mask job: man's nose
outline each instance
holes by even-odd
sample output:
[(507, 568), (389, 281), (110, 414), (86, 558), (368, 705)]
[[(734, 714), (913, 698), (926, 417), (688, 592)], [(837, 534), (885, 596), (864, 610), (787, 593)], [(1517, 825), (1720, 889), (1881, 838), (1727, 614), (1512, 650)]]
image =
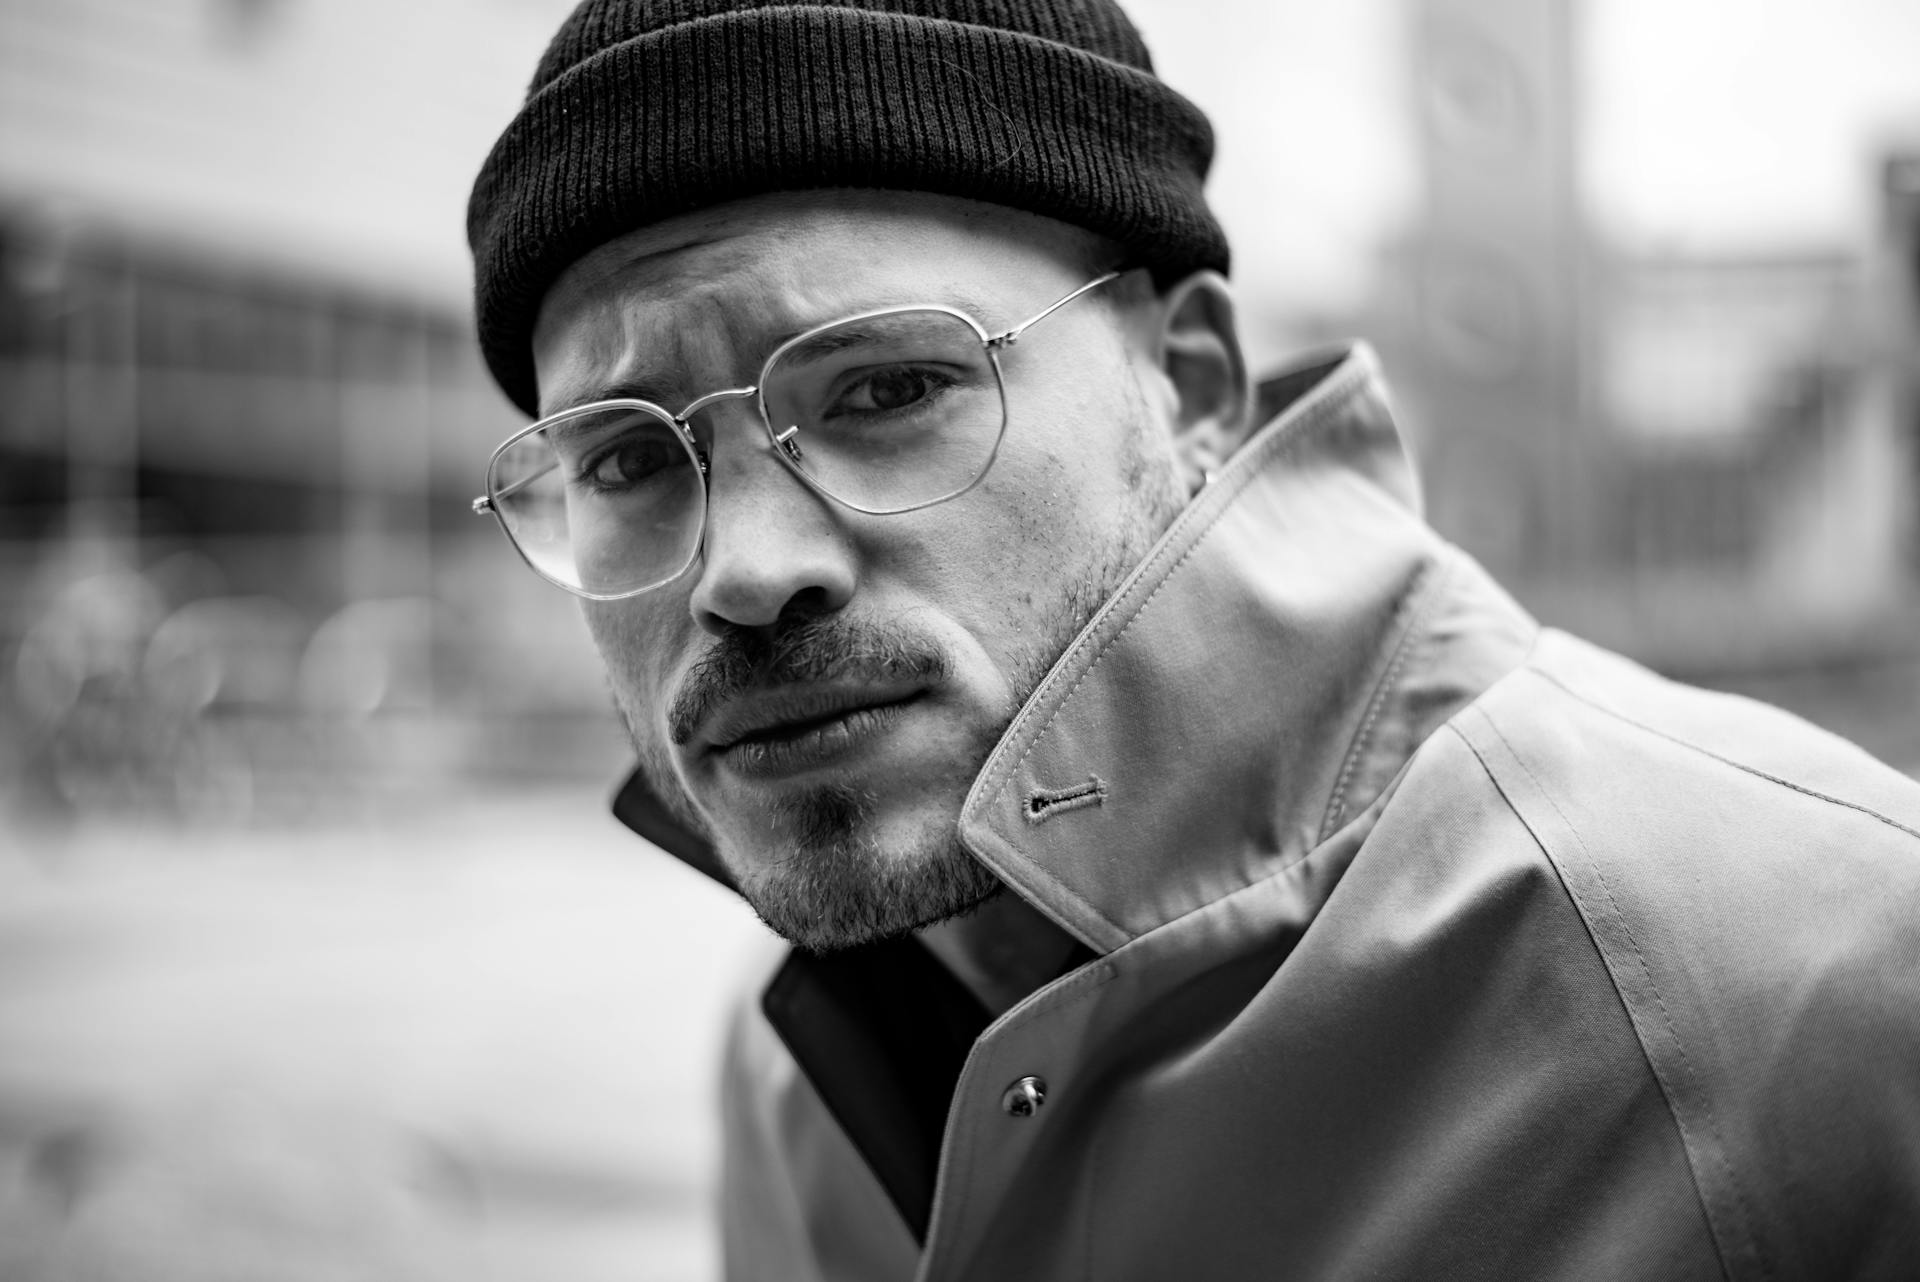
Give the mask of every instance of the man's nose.
[(855, 592), (858, 564), (855, 546), (841, 517), (843, 510), (809, 487), (777, 459), (756, 412), (742, 403), (707, 410), (712, 436), (705, 539), (690, 607), (698, 624), (715, 635), (737, 627), (764, 627), (788, 613), (825, 614), (845, 606)]

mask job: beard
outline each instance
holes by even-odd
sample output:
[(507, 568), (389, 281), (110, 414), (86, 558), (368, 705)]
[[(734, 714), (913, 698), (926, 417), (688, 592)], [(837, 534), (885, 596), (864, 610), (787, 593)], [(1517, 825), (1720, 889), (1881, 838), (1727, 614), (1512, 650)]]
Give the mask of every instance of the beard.
[[(780, 800), (769, 815), (785, 846), (779, 858), (754, 858), (729, 846), (702, 814), (676, 775), (668, 745), (620, 707), (650, 786), (680, 820), (710, 840), (742, 896), (766, 925), (800, 948), (821, 953), (880, 942), (968, 913), (1005, 889), (999, 879), (966, 849), (950, 816), (928, 823), (919, 832), (878, 839), (878, 799), (855, 788), (829, 782)], [(802, 681), (917, 678), (933, 682), (950, 670), (950, 659), (933, 641), (897, 624), (826, 616), (785, 618), (763, 633), (738, 628), (722, 635), (689, 669), (667, 711), (667, 741), (684, 744), (708, 709), (751, 687)], [(1184, 503), (1169, 456), (1149, 451), (1144, 405), (1139, 405), (1128, 476), (1130, 498), (1106, 533), (1065, 577), (1055, 600), (1036, 618), (1030, 641), (1012, 656), (1008, 704), (968, 758), (955, 763), (955, 789), (961, 798), (1012, 721), (1055, 663), (1139, 563)]]
[(892, 938), (975, 909), (1002, 889), (997, 877), (966, 850), (951, 826), (922, 836), (913, 849), (888, 849), (873, 836), (874, 798), (844, 786), (826, 785), (781, 802), (776, 809), (790, 836), (786, 857), (756, 869), (742, 880), (741, 893), (764, 923), (791, 943), (814, 952), (828, 952)]

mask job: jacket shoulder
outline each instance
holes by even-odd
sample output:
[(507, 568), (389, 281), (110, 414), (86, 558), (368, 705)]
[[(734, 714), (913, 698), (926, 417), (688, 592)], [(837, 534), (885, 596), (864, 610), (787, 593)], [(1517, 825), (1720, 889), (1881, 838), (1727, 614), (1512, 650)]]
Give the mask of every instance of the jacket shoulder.
[(1895, 1276), (1920, 1250), (1920, 1084), (1912, 1073), (1920, 1048), (1920, 786), (1840, 739), (1773, 707), (1668, 682), (1616, 656), (1548, 631), (1529, 660), (1450, 722), (1558, 874), (1605, 965), (1673, 1114), (1730, 1276)]
[(1907, 838), (1920, 841), (1920, 784), (1881, 762), (1849, 742), (1780, 709), (1747, 698), (1704, 690), (1667, 680), (1630, 661), (1548, 628), (1509, 688), (1489, 692), (1488, 708), (1501, 707), (1508, 715), (1558, 701), (1564, 716), (1601, 718), (1669, 743), (1706, 776), (1716, 773), (1715, 763), (1834, 804), (1874, 813)]

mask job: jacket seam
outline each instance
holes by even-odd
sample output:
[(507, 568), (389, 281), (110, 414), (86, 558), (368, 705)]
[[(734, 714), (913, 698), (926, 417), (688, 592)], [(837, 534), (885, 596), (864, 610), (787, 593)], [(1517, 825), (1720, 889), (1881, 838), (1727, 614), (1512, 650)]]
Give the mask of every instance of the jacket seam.
[(1524, 671), (1551, 684), (1573, 699), (1598, 712), (1631, 727), (1708, 758), (1728, 767), (1778, 785), (1800, 794), (1860, 813), (1910, 837), (1920, 840), (1920, 831), (1867, 805), (1836, 796), (1793, 781), (1751, 765), (1732, 759), (1694, 742), (1640, 721), (1569, 686), (1555, 674), (1530, 665)]
[(1317, 841), (1324, 841), (1337, 831), (1345, 815), (1348, 789), (1357, 773), (1360, 759), (1373, 742), (1373, 735), (1387, 702), (1398, 691), (1400, 679), (1410, 657), (1417, 650), (1424, 635), (1422, 628), (1451, 576), (1452, 565), (1429, 563), (1422, 567), (1419, 577), (1402, 600), (1418, 595), (1419, 599), (1370, 700), (1364, 719), (1349, 746), (1320, 827)]
[[(1775, 1276), (1752, 1234), (1753, 1215), (1740, 1181), (1726, 1153), (1708, 1093), (1699, 1086), (1699, 1078), (1674, 1019), (1634, 933), (1599, 864), (1575, 826), (1520, 753), (1483, 708), (1474, 707), (1479, 722), (1495, 736), (1582, 853), (1613, 917), (1633, 954), (1633, 960), (1653, 999), (1689, 1084), (1698, 1088), (1704, 1129), (1713, 1143), (1714, 1157), (1722, 1171), (1742, 1222), (1740, 1230), (1764, 1278)], [(1475, 743), (1456, 725), (1447, 727), (1466, 744), (1511, 812), (1527, 831), (1581, 915), (1597, 955), (1605, 964), (1608, 952), (1596, 934), (1580, 896), (1561, 869), (1546, 841), (1500, 782), (1498, 774)], [(1684, 1142), (1693, 1129), (1679, 1108), (1657, 1058), (1630, 1017), (1643, 1058), (1661, 1088), (1663, 1100)], [(1712, 1227), (1710, 1205), (1696, 1173), (1693, 1178), (1696, 1195), (1708, 1211), (1709, 1228), (1723, 1275), (1733, 1277), (1733, 1271)], [(1633, 1003), (1609, 964), (1608, 977), (1623, 1008), (1631, 1015)]]

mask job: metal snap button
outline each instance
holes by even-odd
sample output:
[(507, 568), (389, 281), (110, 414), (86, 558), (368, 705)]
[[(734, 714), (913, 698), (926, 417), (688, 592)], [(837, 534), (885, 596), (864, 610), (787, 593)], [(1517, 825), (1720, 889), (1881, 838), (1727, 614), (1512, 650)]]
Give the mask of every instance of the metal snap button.
[(1046, 1083), (1041, 1077), (1028, 1075), (1018, 1079), (1007, 1088), (1002, 1097), (1002, 1108), (1008, 1115), (1019, 1118), (1031, 1117), (1044, 1103), (1046, 1098)]

